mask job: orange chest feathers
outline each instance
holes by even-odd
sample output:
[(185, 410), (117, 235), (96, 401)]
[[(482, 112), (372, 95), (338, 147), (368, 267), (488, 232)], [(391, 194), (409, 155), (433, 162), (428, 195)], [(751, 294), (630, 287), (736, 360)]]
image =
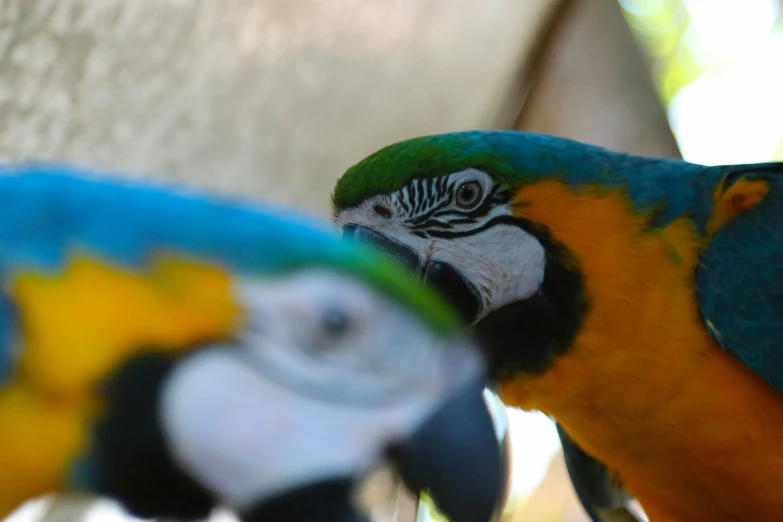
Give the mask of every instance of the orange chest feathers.
[(522, 189), (517, 199), (520, 217), (546, 225), (554, 239), (567, 246), (576, 259), (583, 276), (588, 309), (570, 351), (541, 376), (523, 377), (502, 383), (501, 394), (507, 404), (527, 409), (538, 409), (555, 417), (581, 447), (618, 472), (627, 488), (640, 500), (652, 521), (783, 520), (783, 464), (783, 397), (712, 341), (700, 319), (694, 293), (694, 276), (701, 240), (686, 219), (676, 220), (663, 229), (649, 229), (641, 216), (634, 214), (622, 192), (576, 194), (558, 182), (546, 182)]

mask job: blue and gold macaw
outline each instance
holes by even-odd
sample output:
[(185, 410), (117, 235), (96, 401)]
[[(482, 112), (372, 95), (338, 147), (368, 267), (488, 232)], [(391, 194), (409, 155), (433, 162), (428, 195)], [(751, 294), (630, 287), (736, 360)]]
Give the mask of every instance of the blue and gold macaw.
[[(410, 488), (430, 491), (442, 508), (465, 522), (486, 522), (495, 508), (502, 485), (502, 464), (493, 425), (483, 399), (484, 361), (472, 341), (460, 334), (455, 313), (401, 268), (370, 248), (345, 241), (327, 227), (277, 209), (217, 199), (171, 187), (113, 181), (68, 168), (43, 165), (0, 168), (0, 459), (0, 517), (29, 499), (50, 492), (84, 491), (118, 500), (130, 513), (143, 517), (204, 518), (216, 503), (234, 509), (246, 521), (304, 520), (357, 521), (365, 518), (352, 499), (354, 485), (388, 454)], [(496, 462), (487, 472), (481, 461)]]
[(783, 519), (783, 400), (783, 164), (704, 166), (676, 160), (637, 157), (551, 136), (509, 131), (472, 131), (417, 138), (385, 147), (354, 166), (338, 181), (333, 196), (336, 221), (345, 234), (380, 243), (455, 303), (485, 342), (502, 399), (509, 405), (544, 411), (558, 421), (573, 482), (595, 521), (629, 514), (624, 505), (628, 492), (638, 499), (651, 521), (770, 521)]

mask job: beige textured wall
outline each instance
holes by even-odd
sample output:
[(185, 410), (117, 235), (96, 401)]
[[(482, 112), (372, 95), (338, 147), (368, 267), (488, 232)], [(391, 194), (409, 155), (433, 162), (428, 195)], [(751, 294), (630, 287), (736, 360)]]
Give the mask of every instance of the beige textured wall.
[(525, 55), (551, 0), (123, 0), (1, 0), (0, 5), (0, 160), (44, 159), (77, 162), (84, 165), (181, 180), (223, 192), (267, 198), (324, 214), (333, 181), (351, 164), (379, 146), (414, 135), (494, 125), (506, 118), (509, 88), (516, 82), (516, 66)]
[[(286, 204), (324, 216), (334, 180), (351, 164), (383, 145), (410, 136), (463, 129), (510, 126), (517, 116), (525, 62), (557, 0), (0, 0), (0, 161), (44, 160), (70, 162), (89, 167), (180, 181), (228, 194), (239, 194)], [(82, 503), (64, 503), (48, 515), (50, 520), (70, 521), (82, 513)], [(407, 506), (397, 505), (397, 518), (412, 518), (410, 498)]]

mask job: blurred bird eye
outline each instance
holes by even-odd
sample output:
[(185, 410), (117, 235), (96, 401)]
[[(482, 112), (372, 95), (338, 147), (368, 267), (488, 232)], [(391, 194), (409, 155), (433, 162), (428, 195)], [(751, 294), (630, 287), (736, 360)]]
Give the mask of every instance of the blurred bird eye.
[(459, 207), (466, 208), (470, 208), (476, 205), (481, 200), (482, 194), (482, 189), (480, 183), (476, 181), (470, 181), (459, 186), (456, 193), (456, 202)]
[(338, 338), (346, 334), (351, 325), (350, 315), (345, 309), (333, 306), (325, 309), (321, 317), (321, 327), (325, 334), (334, 338)]

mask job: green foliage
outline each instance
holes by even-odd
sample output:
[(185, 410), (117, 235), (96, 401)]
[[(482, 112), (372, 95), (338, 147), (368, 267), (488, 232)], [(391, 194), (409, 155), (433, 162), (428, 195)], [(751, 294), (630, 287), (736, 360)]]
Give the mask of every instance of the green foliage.
[(420, 513), (416, 518), (420, 521), (425, 520), (429, 522), (449, 522), (448, 518), (439, 511), (431, 497), (426, 493), (422, 492), (420, 496), (420, 501), (419, 510), (426, 509), (426, 517), (422, 517)]
[(690, 20), (689, 16), (681, 0), (620, 0), (626, 18), (640, 44), (651, 59), (653, 76), (664, 105), (667, 106), (677, 92), (700, 76), (705, 69), (696, 60), (685, 36)]

